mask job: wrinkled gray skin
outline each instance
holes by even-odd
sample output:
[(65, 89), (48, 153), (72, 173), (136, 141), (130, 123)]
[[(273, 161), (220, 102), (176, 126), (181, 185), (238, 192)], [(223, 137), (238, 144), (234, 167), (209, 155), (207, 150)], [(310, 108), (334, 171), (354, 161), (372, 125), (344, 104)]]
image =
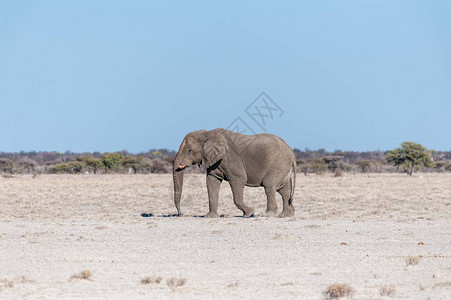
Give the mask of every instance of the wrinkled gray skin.
[(288, 217), (294, 215), (293, 196), (295, 185), (296, 160), (292, 149), (279, 137), (269, 134), (245, 135), (219, 128), (211, 131), (203, 130), (192, 132), (186, 135), (180, 147), (174, 162), (173, 174), (174, 188), (174, 202), (180, 216), (182, 215), (180, 204), (183, 182), (184, 169), (189, 166), (199, 164), (207, 170), (206, 182), (209, 200), (209, 212), (205, 217), (218, 217), (218, 200), (220, 185), (223, 180), (229, 181), (231, 187), (234, 202), (239, 209), (243, 211), (244, 217), (249, 217), (254, 214), (254, 209), (246, 205), (243, 200), (244, 186), (257, 187), (263, 186), (267, 197), (267, 215), (273, 215), (277, 212), (276, 191), (283, 197), (283, 210), (279, 217)]

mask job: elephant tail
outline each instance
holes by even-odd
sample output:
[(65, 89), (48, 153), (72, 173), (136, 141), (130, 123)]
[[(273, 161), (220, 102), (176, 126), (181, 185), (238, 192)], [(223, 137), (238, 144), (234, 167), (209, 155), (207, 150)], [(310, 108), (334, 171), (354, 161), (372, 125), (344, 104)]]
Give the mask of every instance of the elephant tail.
[(291, 190), (290, 197), (288, 203), (291, 207), (293, 200), (294, 192), (295, 192), (296, 174), (296, 162), (295, 160), (292, 164), (291, 171), (291, 179), (290, 177), (291, 185)]

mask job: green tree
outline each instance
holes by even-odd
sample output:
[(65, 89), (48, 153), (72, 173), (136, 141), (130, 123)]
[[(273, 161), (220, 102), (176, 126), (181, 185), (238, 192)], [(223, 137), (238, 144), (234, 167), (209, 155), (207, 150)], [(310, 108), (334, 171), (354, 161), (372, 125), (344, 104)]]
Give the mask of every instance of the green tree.
[(96, 174), (99, 168), (101, 168), (103, 165), (100, 159), (89, 156), (83, 156), (75, 158), (79, 161), (83, 163), (88, 167), (92, 168), (94, 174)]
[(321, 156), (325, 155), (326, 154), (326, 150), (323, 148), (321, 148), (317, 150), (318, 154)]
[(122, 166), (126, 168), (130, 168), (133, 170), (134, 174), (137, 174), (138, 171), (141, 171), (149, 167), (151, 167), (145, 163), (142, 157), (137, 157), (125, 156), (121, 161)]
[(72, 174), (81, 173), (83, 168), (83, 164), (81, 162), (77, 161), (73, 161), (68, 163), (58, 164), (50, 168), (49, 171), (50, 174), (58, 174), (65, 173)]
[(118, 168), (119, 164), (124, 157), (125, 156), (121, 153), (105, 153), (102, 157), (101, 161), (104, 166), (109, 170)]
[(362, 173), (366, 173), (371, 166), (372, 165), (372, 161), (363, 159), (359, 159), (361, 160), (357, 160), (354, 164), (359, 168)]
[(153, 151), (152, 154), (152, 156), (157, 157), (161, 156), (162, 155), (161, 151)]
[(402, 166), (406, 172), (411, 176), (414, 170), (418, 170), (422, 167), (428, 167), (432, 165), (432, 161), (431, 152), (424, 147), (420, 144), (412, 142), (404, 142), (401, 144), (401, 148), (397, 148), (389, 151), (386, 154), (387, 162), (395, 166)]

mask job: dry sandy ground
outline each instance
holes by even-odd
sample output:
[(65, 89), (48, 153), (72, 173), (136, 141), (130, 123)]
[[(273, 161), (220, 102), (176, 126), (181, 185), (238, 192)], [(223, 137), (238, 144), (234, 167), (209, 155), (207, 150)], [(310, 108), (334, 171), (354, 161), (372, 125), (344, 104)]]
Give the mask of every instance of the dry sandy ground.
[[(246, 188), (245, 201), (256, 208), (256, 218), (243, 219), (233, 203), (229, 186), (225, 182), (221, 188), (219, 213), (225, 216), (217, 219), (201, 218), (208, 210), (204, 175), (187, 175), (182, 204), (187, 217), (170, 217), (176, 212), (172, 202), (171, 175), (62, 175), (20, 176), (0, 179), (0, 298), (100, 298), (117, 299), (164, 298), (187, 299), (273, 298), (321, 299), (327, 296), (323, 293), (332, 283), (345, 284), (353, 288), (353, 299), (451, 299), (451, 174), (415, 174), (412, 178), (402, 174), (345, 175), (337, 179), (329, 175), (298, 176), (295, 198), (296, 217), (284, 219), (262, 217), (266, 203), (262, 188)], [(88, 270), (85, 275), (79, 273)]]

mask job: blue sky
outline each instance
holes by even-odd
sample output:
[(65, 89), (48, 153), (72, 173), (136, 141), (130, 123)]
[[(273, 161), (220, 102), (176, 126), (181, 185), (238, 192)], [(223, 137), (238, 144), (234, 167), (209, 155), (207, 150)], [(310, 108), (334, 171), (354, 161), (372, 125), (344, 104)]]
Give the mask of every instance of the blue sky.
[[(385, 150), (394, 148), (404, 141), (416, 141), (431, 149), (451, 151), (451, 3), (447, 1), (145, 1), (0, 1), (0, 151), (40, 150), (73, 151), (146, 151), (152, 148), (177, 149), (185, 134), (198, 129), (228, 128), (238, 117), (254, 132), (269, 132), (282, 136), (291, 147), (334, 150)], [(261, 100), (253, 101), (264, 91), (281, 110), (266, 118), (263, 130), (244, 110), (251, 104), (264, 110)]]

